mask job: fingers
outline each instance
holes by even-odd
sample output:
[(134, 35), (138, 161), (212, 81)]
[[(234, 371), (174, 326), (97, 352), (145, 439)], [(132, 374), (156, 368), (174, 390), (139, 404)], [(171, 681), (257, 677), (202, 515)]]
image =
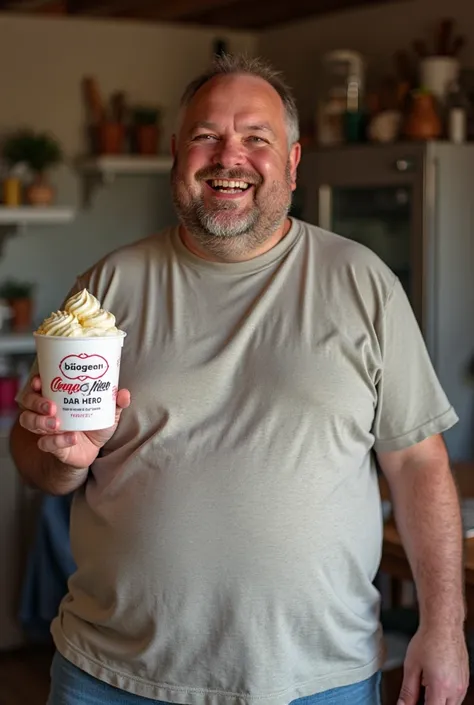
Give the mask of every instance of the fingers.
[(53, 435), (45, 435), (38, 440), (38, 445), (39, 449), (45, 452), (54, 453), (60, 450), (72, 447), (77, 444), (78, 441), (76, 433), (72, 432)]
[(462, 705), (464, 702), (467, 692), (467, 690), (463, 692), (463, 694), (458, 697), (452, 698), (450, 698), (446, 701), (446, 705)]
[(431, 688), (427, 686), (425, 693), (425, 705), (447, 705), (447, 701), (445, 696), (441, 694), (436, 692), (436, 689)]
[(41, 381), (40, 377), (37, 375), (33, 377), (31, 381), (31, 385), (32, 389), (36, 392), (40, 392), (41, 390)]
[(427, 685), (425, 689), (425, 696), (424, 701), (425, 705), (461, 705), (466, 694), (467, 688), (462, 685), (457, 686), (451, 683), (441, 680), (432, 679), (431, 685)]
[(129, 390), (125, 389), (118, 390), (116, 401), (117, 406), (121, 409), (127, 408), (131, 402), (131, 398)]
[(116, 399), (116, 409), (115, 420), (114, 425), (117, 425), (120, 419), (121, 414), (123, 410), (129, 406), (131, 402), (131, 398), (129, 390), (125, 389), (122, 389), (118, 391)]
[(457, 687), (450, 684), (447, 685), (441, 682), (429, 687), (427, 685), (425, 695), (425, 705), (461, 705), (463, 702), (467, 691), (467, 687), (465, 688), (462, 686)]
[(31, 432), (38, 434), (55, 433), (58, 428), (58, 422), (55, 417), (57, 405), (41, 396), (41, 381), (38, 375), (31, 379), (31, 385), (32, 391), (25, 394), (22, 400), (22, 406), (26, 409), (19, 415), (19, 422), (22, 427)]
[(58, 421), (55, 417), (42, 415), (31, 411), (25, 411), (20, 414), (19, 422), (22, 427), (31, 432), (38, 434), (44, 434), (56, 432), (59, 426)]
[(50, 415), (55, 415), (56, 411), (56, 406), (53, 402), (49, 401), (36, 392), (29, 392), (23, 397), (22, 404), (27, 410), (37, 413), (35, 414)]
[(419, 699), (421, 683), (421, 673), (417, 670), (408, 671), (405, 667), (403, 680), (397, 705), (416, 705)]
[[(33, 391), (26, 394), (22, 402), (25, 409), (19, 416), (19, 422), (22, 427), (31, 432), (40, 435), (53, 434), (57, 434), (59, 427), (59, 421), (55, 417), (57, 409), (55, 404), (41, 396), (41, 381), (38, 375), (32, 378), (31, 385)], [(130, 405), (131, 401), (129, 389), (122, 389), (117, 392), (116, 401), (116, 410), (114, 426), (118, 424), (122, 411)], [(70, 442), (69, 444), (59, 446), (62, 448), (68, 447), (75, 444)], [(38, 446), (44, 450), (44, 444)]]

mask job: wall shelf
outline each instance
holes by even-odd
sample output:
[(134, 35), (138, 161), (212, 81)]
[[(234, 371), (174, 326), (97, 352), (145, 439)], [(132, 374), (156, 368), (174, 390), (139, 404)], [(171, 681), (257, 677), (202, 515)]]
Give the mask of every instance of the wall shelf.
[(35, 341), (32, 332), (30, 333), (0, 333), (0, 355), (17, 354), (29, 354), (35, 352)]
[(43, 224), (55, 224), (69, 222), (74, 218), (74, 212), (72, 208), (51, 206), (45, 207), (24, 206), (20, 207), (12, 207), (0, 206), (0, 225), (7, 225), (22, 226), (30, 224), (42, 225)]
[(42, 207), (30, 206), (9, 207), (0, 205), (0, 255), (3, 248), (6, 238), (14, 233), (19, 229), (24, 230), (27, 226), (56, 225), (70, 222), (74, 219), (75, 215), (74, 209), (68, 207), (54, 206), (46, 206)]
[(84, 175), (84, 202), (89, 205), (92, 196), (97, 187), (101, 185), (107, 185), (113, 183), (117, 177), (124, 176), (157, 175), (170, 173), (173, 162), (172, 157), (167, 155), (151, 156), (147, 157), (135, 155), (113, 155), (87, 158), (79, 160), (78, 170)]
[(171, 156), (166, 155), (145, 157), (132, 155), (119, 155), (117, 156), (103, 156), (95, 158), (84, 159), (81, 163), (81, 169), (86, 172), (98, 173), (103, 176), (105, 180), (113, 180), (116, 176), (123, 175), (158, 174), (169, 173), (171, 169), (173, 161)]

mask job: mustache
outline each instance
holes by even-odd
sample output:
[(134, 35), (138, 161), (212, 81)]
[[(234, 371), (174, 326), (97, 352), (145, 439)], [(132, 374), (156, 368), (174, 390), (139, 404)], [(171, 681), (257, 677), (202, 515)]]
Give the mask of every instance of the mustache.
[(198, 180), (204, 180), (206, 181), (211, 179), (228, 180), (241, 180), (254, 185), (258, 185), (261, 184), (262, 180), (260, 176), (242, 169), (236, 168), (226, 170), (216, 167), (207, 167), (196, 172), (195, 177)]

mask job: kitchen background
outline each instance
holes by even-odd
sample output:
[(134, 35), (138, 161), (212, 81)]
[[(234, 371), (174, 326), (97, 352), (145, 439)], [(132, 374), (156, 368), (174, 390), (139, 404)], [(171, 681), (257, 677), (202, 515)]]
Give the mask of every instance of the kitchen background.
[[(167, 176), (121, 177), (110, 187), (98, 189), (91, 206), (83, 210), (81, 202), (81, 175), (72, 162), (85, 152), (85, 113), (80, 84), (86, 75), (95, 75), (105, 98), (115, 91), (123, 91), (133, 103), (156, 104), (162, 108), (161, 151), (167, 152), (179, 95), (184, 84), (208, 63), (215, 39), (224, 38), (230, 51), (246, 51), (266, 57), (283, 70), (296, 93), (304, 127), (313, 120), (320, 91), (321, 59), (328, 50), (346, 48), (361, 52), (367, 62), (367, 75), (372, 83), (395, 70), (395, 52), (409, 50), (415, 38), (426, 37), (431, 43), (438, 21), (446, 14), (446, 5), (440, 0), (415, 0), (370, 7), (302, 21), (262, 32), (219, 31), (213, 28), (189, 27), (88, 19), (0, 15), (0, 83), (1, 87), (0, 134), (21, 126), (50, 131), (58, 138), (68, 162), (54, 172), (58, 203), (75, 209), (75, 219), (65, 226), (29, 226), (27, 231), (7, 241), (0, 262), (0, 281), (12, 277), (35, 282), (35, 317), (40, 318), (56, 306), (78, 272), (108, 250), (160, 227), (172, 218), (168, 196)], [(462, 65), (474, 68), (474, 6), (467, 0), (451, 0), (448, 11), (456, 23), (455, 31), (468, 36), (461, 54)]]
[[(295, 92), (300, 111), (305, 157), (293, 213), (330, 227), (336, 223), (345, 229), (344, 213), (359, 238), (361, 223), (371, 219), (382, 231), (382, 240), (397, 242), (386, 251), (389, 264), (396, 261), (413, 301), (438, 370), (464, 421), (451, 437), (453, 452), (463, 459), (473, 459), (474, 395), (474, 292), (472, 269), (474, 264), (472, 187), (474, 176), (474, 4), (469, 0), (407, 0), (393, 1), (288, 22), (273, 28), (251, 30), (92, 18), (0, 12), (0, 151), (14, 166), (3, 161), (1, 172), (3, 202), (0, 206), (0, 430), (0, 459), (2, 466), (0, 598), (0, 649), (22, 642), (22, 634), (12, 600), (18, 597), (24, 554), (31, 537), (21, 524), (29, 510), (31, 497), (20, 487), (7, 451), (6, 436), (12, 418), (14, 385), (5, 380), (25, 377), (31, 357), (31, 331), (41, 318), (57, 308), (77, 275), (109, 250), (152, 233), (175, 220), (169, 193), (169, 143), (183, 86), (221, 49), (265, 57), (282, 70)], [(137, 156), (138, 144), (126, 140), (115, 155), (122, 131), (98, 129), (92, 145), (89, 126), (100, 121), (104, 104), (112, 105), (114, 122), (121, 121), (125, 108), (141, 108), (134, 118), (148, 127), (158, 126), (158, 145), (141, 146), (152, 155)], [(18, 151), (54, 162), (45, 172), (46, 180), (30, 190), (32, 172), (16, 163)], [(50, 134), (54, 142), (35, 142), (31, 134), (21, 133), (19, 142), (10, 140), (24, 130)], [(43, 199), (51, 202), (41, 206), (31, 204)], [(377, 250), (381, 237), (372, 240)]]

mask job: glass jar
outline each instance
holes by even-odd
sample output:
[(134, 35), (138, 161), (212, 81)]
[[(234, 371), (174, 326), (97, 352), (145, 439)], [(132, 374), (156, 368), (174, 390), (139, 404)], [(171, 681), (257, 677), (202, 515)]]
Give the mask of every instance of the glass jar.
[(321, 83), (322, 91), (318, 104), (317, 117), (317, 138), (320, 145), (336, 145), (345, 142), (346, 113), (357, 114), (361, 111), (363, 97), (365, 64), (361, 54), (350, 50), (336, 50), (325, 55), (322, 62), (323, 74)]

